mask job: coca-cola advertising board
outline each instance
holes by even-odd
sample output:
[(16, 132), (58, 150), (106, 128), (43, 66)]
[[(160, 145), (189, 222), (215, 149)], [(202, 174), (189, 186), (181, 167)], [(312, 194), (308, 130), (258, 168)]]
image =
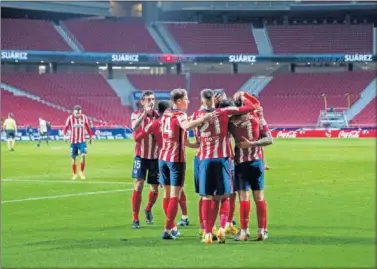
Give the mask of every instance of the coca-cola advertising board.
[(274, 138), (290, 139), (301, 138), (332, 138), (347, 139), (370, 138), (377, 138), (377, 128), (358, 128), (354, 129), (348, 128), (346, 129), (272, 129), (271, 132)]

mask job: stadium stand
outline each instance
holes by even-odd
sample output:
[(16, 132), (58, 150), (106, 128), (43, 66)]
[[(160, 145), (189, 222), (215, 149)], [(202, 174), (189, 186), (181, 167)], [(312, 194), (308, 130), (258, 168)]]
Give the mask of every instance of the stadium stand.
[(346, 108), (348, 100), (345, 94), (349, 92), (352, 103), (359, 98), (359, 94), (370, 82), (375, 76), (374, 72), (343, 72), (341, 73), (321, 73), (299, 74), (280, 74), (275, 76), (272, 80), (262, 91), (259, 96), (265, 109), (265, 115), (268, 123), (274, 126), (313, 126), (317, 122), (320, 110), (325, 108), (323, 93), (327, 95), (327, 107), (341, 107)]
[(166, 27), (181, 48), (184, 53), (205, 53), (209, 54), (222, 53), (228, 53), (232, 54), (247, 53), (256, 54), (258, 51), (251, 29), (251, 25), (247, 24), (207, 24), (185, 23), (167, 23)]
[(52, 22), (41, 20), (12, 19), (11, 19), (1, 19), (1, 45), (2, 49), (25, 50), (57, 51), (72, 51), (69, 46), (54, 28)]
[(271, 25), (267, 26), (268, 34), (275, 54), (320, 53), (371, 53), (373, 46), (373, 25), (369, 24), (359, 24), (355, 25), (345, 24), (322, 24), (320, 25)]
[(36, 128), (38, 124), (38, 118), (41, 117), (51, 122), (52, 125), (63, 125), (68, 115), (68, 113), (54, 108), (37, 101), (24, 96), (16, 96), (11, 93), (6, 91), (2, 89), (1, 92), (2, 105), (1, 108), (1, 115), (6, 116), (10, 111), (14, 114), (18, 125), (25, 126), (29, 124)]
[(186, 88), (186, 80), (184, 75), (154, 75), (134, 74), (126, 75), (128, 79), (135, 88), (142, 91), (147, 90), (157, 91), (160, 90), (171, 90), (177, 88)]
[(119, 52), (132, 53), (161, 53), (161, 51), (147, 30), (144, 23), (140, 22), (127, 22), (107, 20), (101, 20), (71, 20), (63, 22), (67, 29), (74, 35), (84, 48), (86, 51), (95, 52), (114, 52), (121, 53)]
[(357, 116), (350, 122), (354, 125), (365, 126), (376, 126), (376, 98), (374, 98)]
[(83, 108), (83, 112), (87, 115), (102, 121), (130, 126), (130, 119), (131, 107), (122, 106), (120, 99), (102, 76), (95, 74), (50, 74), (38, 75), (27, 73), (20, 73), (16, 74), (4, 74), (1, 79), (8, 84), (38, 96), (45, 100), (68, 109), (72, 109), (74, 105), (80, 104)]

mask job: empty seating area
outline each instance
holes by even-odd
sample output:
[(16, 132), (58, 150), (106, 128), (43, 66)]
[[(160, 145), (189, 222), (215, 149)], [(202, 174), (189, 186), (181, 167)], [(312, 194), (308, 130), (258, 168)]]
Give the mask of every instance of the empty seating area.
[(26, 73), (21, 73), (17, 74), (3, 74), (2, 81), (27, 92), (38, 96), (45, 100), (71, 110), (77, 104), (81, 105), (83, 109), (83, 113), (96, 119), (102, 121), (129, 126), (130, 122), (130, 108), (122, 105), (120, 99), (107, 82), (101, 75), (93, 74), (50, 74), (38, 75)]
[(225, 53), (234, 54), (245, 53), (256, 54), (258, 51), (251, 29), (251, 25), (247, 24), (211, 24), (181, 23), (177, 24), (171, 23), (165, 24), (165, 25), (169, 32), (181, 48), (184, 53), (208, 53), (206, 54)]
[(127, 78), (136, 89), (141, 91), (148, 90), (156, 91), (161, 90), (171, 90), (177, 88), (186, 88), (186, 79), (184, 75), (151, 75), (135, 74), (127, 75)]
[(352, 124), (356, 126), (376, 126), (376, 98), (375, 98), (355, 117), (351, 122)]
[(34, 127), (38, 127), (38, 118), (41, 117), (51, 122), (52, 125), (63, 125), (65, 121), (68, 116), (68, 113), (54, 108), (37, 101), (24, 96), (16, 96), (11, 93), (1, 89), (1, 116), (6, 117), (9, 112), (14, 113), (16, 121), (19, 126), (24, 126), (31, 125)]
[(346, 108), (348, 105), (348, 98), (344, 95), (349, 92), (351, 104), (357, 100), (361, 91), (368, 85), (375, 75), (373, 72), (346, 72), (344, 73), (330, 73), (292, 74), (280, 74), (275, 76), (259, 95), (262, 103), (265, 108), (265, 115), (268, 123), (274, 126), (313, 126), (317, 122), (320, 110), (325, 109), (325, 99), (321, 94), (326, 94), (327, 107), (339, 107)]
[(373, 26), (365, 24), (350, 25), (348, 24), (325, 24), (315, 25), (271, 25), (267, 27), (268, 34), (275, 54), (286, 54), (309, 53), (372, 53), (373, 43)]
[(1, 45), (2, 49), (13, 50), (30, 50), (53, 51), (71, 51), (71, 49), (55, 29), (50, 21), (18, 19), (1, 19)]
[(140, 22), (127, 22), (107, 20), (70, 20), (63, 23), (66, 27), (76, 38), (79, 41), (86, 51), (95, 52), (141, 53), (161, 53), (161, 51), (152, 37), (149, 33), (144, 23)]
[(227, 94), (229, 98), (235, 93), (251, 78), (251, 74), (192, 74), (191, 76), (189, 96), (190, 94), (189, 114), (199, 109), (200, 105), (200, 91), (206, 88), (215, 89), (223, 89)]

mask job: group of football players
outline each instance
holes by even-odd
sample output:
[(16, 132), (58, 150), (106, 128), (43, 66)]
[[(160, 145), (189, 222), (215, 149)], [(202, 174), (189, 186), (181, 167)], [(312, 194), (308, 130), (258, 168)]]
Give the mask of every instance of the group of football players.
[[(233, 234), (236, 241), (246, 241), (250, 239), (249, 222), (251, 208), (250, 201), (251, 193), (255, 203), (258, 226), (256, 240), (264, 240), (268, 238), (267, 225), (267, 207), (264, 198), (264, 174), (263, 147), (272, 144), (272, 137), (263, 115), (263, 111), (259, 100), (245, 92), (238, 92), (231, 98), (227, 98), (225, 92), (206, 89), (201, 91), (201, 108), (188, 118), (186, 114), (189, 102), (188, 93), (183, 89), (175, 89), (170, 93), (171, 103), (164, 101), (158, 102), (158, 111), (154, 110), (156, 100), (153, 91), (144, 91), (141, 102), (143, 108), (133, 113), (131, 119), (135, 143), (135, 156), (132, 175), (136, 182), (132, 196), (133, 228), (140, 228), (139, 216), (143, 186), (145, 181), (151, 186), (145, 211), (147, 224), (153, 223), (152, 209), (158, 197), (159, 186), (163, 186), (163, 207), (166, 219), (162, 239), (176, 239), (180, 234), (176, 226), (189, 225), (186, 203), (186, 195), (183, 188), (185, 179), (186, 165), (185, 147), (196, 148), (194, 163), (194, 179), (196, 193), (200, 194), (199, 205), (199, 216), (203, 243), (211, 244), (215, 238), (220, 243), (225, 243), (227, 233)], [(240, 231), (234, 227), (234, 214), (236, 202), (236, 192), (239, 198)], [(190, 142), (187, 134), (192, 129), (196, 141)], [(180, 205), (182, 212), (182, 217), (179, 223), (175, 222)], [(220, 218), (220, 227), (216, 230), (215, 225), (218, 214)], [(233, 151), (232, 136), (236, 143)]]

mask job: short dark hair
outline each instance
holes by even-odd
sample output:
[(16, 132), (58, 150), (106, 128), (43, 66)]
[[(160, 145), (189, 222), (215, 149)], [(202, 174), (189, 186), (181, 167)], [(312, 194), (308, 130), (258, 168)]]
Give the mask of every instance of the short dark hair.
[(170, 105), (168, 101), (160, 101), (158, 104), (158, 112), (160, 115), (164, 113), (166, 109), (167, 109), (171, 106)]
[(153, 95), (154, 95), (154, 92), (149, 90), (145, 90), (147, 91), (143, 91), (142, 94), (142, 99), (143, 99), (148, 96)]
[(75, 111), (82, 110), (80, 105), (75, 105), (73, 109)]
[(172, 102), (176, 103), (177, 101), (177, 100), (181, 99), (185, 96), (187, 95), (187, 91), (184, 89), (178, 88), (173, 90), (172, 90), (170, 94), (170, 98)]
[(218, 106), (220, 108), (231, 107), (235, 107), (236, 105), (234, 100), (232, 99), (223, 99), (225, 100), (221, 100)]
[(243, 104), (242, 100), (240, 99), (238, 99), (233, 102), (235, 102), (235, 106), (237, 107), (241, 107)]
[(210, 100), (214, 97), (214, 91), (210, 89), (203, 89), (201, 92), (201, 96), (203, 99)]
[(10, 112), (8, 113), (8, 117), (9, 117), (13, 119), (14, 118), (14, 114)]

